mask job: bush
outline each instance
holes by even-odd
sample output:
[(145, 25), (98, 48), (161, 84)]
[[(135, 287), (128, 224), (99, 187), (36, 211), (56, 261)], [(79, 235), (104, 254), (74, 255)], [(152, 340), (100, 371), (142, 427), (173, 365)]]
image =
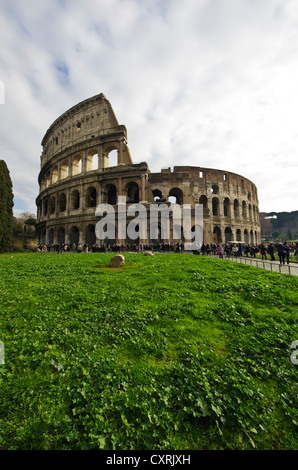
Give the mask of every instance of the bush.
[(23, 242), (24, 241), (16, 240), (13, 243), (13, 251), (18, 252), (24, 252), (25, 250)]

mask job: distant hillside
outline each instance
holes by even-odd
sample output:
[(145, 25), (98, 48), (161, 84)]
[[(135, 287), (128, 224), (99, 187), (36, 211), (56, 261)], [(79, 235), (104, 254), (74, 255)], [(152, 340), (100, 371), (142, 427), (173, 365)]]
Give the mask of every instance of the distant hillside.
[(274, 212), (266, 213), (262, 212), (260, 213), (261, 231), (261, 236), (264, 238), (281, 238), (290, 240), (294, 239), (298, 239), (298, 209), (297, 211), (287, 212)]

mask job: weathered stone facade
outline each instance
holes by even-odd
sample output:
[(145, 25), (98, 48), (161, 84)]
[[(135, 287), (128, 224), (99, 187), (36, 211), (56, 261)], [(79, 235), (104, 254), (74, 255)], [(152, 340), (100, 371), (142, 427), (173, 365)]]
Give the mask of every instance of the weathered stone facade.
[[(125, 196), (127, 203), (142, 203), (149, 209), (150, 204), (158, 204), (157, 198), (169, 203), (189, 204), (194, 208), (195, 204), (203, 204), (203, 215), (204, 243), (214, 243), (230, 241), (239, 241), (252, 244), (260, 243), (260, 227), (257, 188), (250, 180), (231, 172), (207, 168), (184, 166), (162, 169), (160, 173), (151, 173), (146, 162), (133, 164), (127, 143), (127, 131), (125, 125), (119, 125), (109, 101), (101, 94), (77, 104), (59, 117), (48, 129), (42, 141), (41, 169), (39, 175), (40, 192), (36, 200), (37, 208), (37, 231), (40, 243), (99, 243), (95, 234), (95, 229), (98, 219), (95, 215), (95, 208), (102, 203), (108, 203), (116, 206), (119, 196)], [(110, 160), (112, 151), (117, 151), (117, 160), (112, 167)], [(118, 231), (116, 226), (116, 239), (109, 241), (122, 243), (129, 240), (117, 237)], [(171, 225), (168, 242), (172, 242), (173, 230)], [(148, 225), (148, 238), (139, 242), (149, 241), (149, 222)]]

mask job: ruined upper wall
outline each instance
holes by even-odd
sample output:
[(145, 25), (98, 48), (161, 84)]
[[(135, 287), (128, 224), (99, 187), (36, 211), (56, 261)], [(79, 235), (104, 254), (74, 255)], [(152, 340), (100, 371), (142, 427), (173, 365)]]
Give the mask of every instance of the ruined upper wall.
[(99, 136), (111, 134), (120, 128), (125, 135), (126, 133), (125, 126), (120, 126), (111, 105), (102, 93), (81, 102), (69, 109), (53, 122), (47, 131), (42, 141), (43, 151), (41, 157), (41, 167), (55, 155), (66, 149), (71, 147), (80, 142)]
[[(159, 173), (151, 173), (150, 180), (153, 190), (162, 187), (164, 192), (171, 188), (177, 187), (183, 189), (184, 192), (187, 192), (186, 188), (190, 188), (189, 196), (193, 189), (201, 194), (231, 194), (241, 196), (245, 196), (250, 200), (258, 201), (258, 197), (257, 188), (253, 182), (241, 175), (227, 171), (209, 168), (188, 166), (175, 166), (172, 171), (171, 168), (164, 169)], [(193, 202), (189, 200), (188, 202)]]

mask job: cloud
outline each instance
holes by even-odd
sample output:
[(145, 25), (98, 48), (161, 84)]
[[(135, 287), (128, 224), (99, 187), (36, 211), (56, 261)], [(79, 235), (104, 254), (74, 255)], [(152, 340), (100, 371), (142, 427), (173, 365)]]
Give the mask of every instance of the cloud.
[[(37, 179), (39, 171), (42, 138), (51, 123), (66, 110), (82, 100), (102, 92), (112, 104), (119, 122), (127, 126), (128, 142), (134, 162), (147, 161), (152, 172), (173, 165), (196, 165), (233, 171), (252, 179), (259, 189), (260, 209), (266, 211), (296, 210), (297, 195), (295, 185), (290, 185), (289, 175), (296, 171), (298, 93), (296, 89), (298, 74), (298, 37), (297, 33), (298, 11), (296, 0), (180, 0), (143, 0), (88, 0), (84, 2), (77, 0), (12, 1), (1, 3), (0, 28), (0, 79), (5, 87), (5, 105), (0, 105), (1, 125), (0, 133), (1, 155), (10, 168), (15, 191), (30, 212), (35, 211), (35, 199), (38, 193)], [(288, 162), (281, 175), (282, 161)]]

